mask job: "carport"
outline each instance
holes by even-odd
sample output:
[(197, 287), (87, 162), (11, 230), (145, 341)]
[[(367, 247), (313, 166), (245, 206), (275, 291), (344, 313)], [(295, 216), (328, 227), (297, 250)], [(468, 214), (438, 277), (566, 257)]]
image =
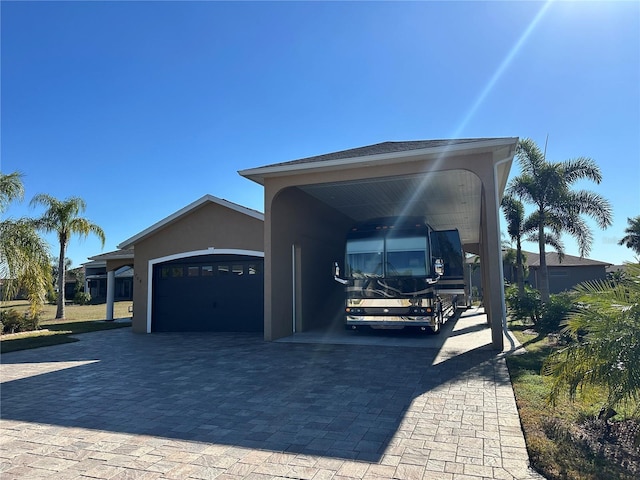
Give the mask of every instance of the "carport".
[(516, 149), (518, 138), (494, 138), (389, 142), (245, 170), (239, 174), (264, 186), (265, 197), (264, 252), (264, 340), (274, 340), (299, 332), (328, 326), (342, 320), (343, 288), (333, 280), (331, 269), (334, 261), (343, 259), (346, 233), (355, 222), (381, 216), (422, 215), (434, 229), (459, 229), (465, 252), (481, 255), (483, 270), (484, 306), (492, 332), (492, 343), (495, 349), (503, 349), (502, 329), (505, 318), (499, 220), (499, 206)]

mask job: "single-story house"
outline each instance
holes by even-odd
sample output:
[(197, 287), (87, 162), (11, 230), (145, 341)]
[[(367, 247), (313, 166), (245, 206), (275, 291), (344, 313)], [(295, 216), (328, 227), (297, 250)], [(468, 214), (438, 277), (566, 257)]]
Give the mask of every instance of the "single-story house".
[[(546, 257), (549, 276), (549, 289), (552, 294), (570, 290), (579, 284), (586, 281), (606, 279), (608, 271), (612, 264), (591, 259), (564, 254), (562, 261), (556, 251), (546, 253)], [(540, 254), (528, 251), (522, 251), (525, 258), (525, 264), (528, 269), (528, 275), (524, 282), (538, 290), (539, 284)], [(475, 256), (466, 259), (468, 272), (472, 286), (476, 287), (478, 294), (482, 294), (482, 285), (481, 264)], [(503, 264), (504, 282), (515, 284), (517, 280), (514, 266)]]
[(458, 229), (465, 251), (477, 254), (485, 259), (482, 278), (485, 289), (485, 306), (495, 348), (502, 349), (505, 314), (502, 286), (503, 278), (500, 248), (499, 207), (518, 141), (513, 138), (493, 138), (388, 142), (244, 170), (240, 174), (264, 187), (264, 214), (209, 195), (202, 198), (121, 243), (118, 248), (132, 250), (133, 259), (104, 258), (108, 277), (124, 265), (133, 265), (133, 328), (135, 332), (221, 330), (262, 331), (266, 341), (274, 340), (297, 332), (326, 327), (344, 314), (344, 291), (330, 273), (333, 263), (344, 256), (346, 232), (357, 222), (375, 217), (422, 216), (435, 230)]
[[(571, 289), (582, 282), (596, 280), (605, 280), (607, 275), (607, 268), (613, 264), (605, 262), (565, 254), (561, 260), (557, 252), (546, 252), (545, 258), (548, 270), (549, 282), (549, 289), (550, 293), (558, 293)], [(525, 252), (529, 274), (526, 281), (534, 288), (539, 289), (540, 253)]]
[[(128, 249), (126, 250), (119, 250), (98, 255), (89, 258), (90, 261), (83, 264), (84, 270), (84, 291), (90, 294), (92, 303), (104, 303), (107, 299), (107, 285), (108, 281), (107, 266), (107, 258), (112, 260), (116, 259), (133, 260), (133, 251)], [(114, 271), (114, 284), (113, 297), (115, 301), (127, 301), (133, 299), (133, 279), (134, 273), (132, 264), (122, 266)]]

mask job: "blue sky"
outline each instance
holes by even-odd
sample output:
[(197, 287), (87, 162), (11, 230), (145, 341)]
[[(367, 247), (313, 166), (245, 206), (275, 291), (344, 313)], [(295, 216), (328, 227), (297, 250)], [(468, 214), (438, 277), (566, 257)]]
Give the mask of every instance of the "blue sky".
[[(603, 171), (603, 183), (578, 185), (606, 196), (614, 207), (614, 225), (603, 232), (595, 228), (591, 258), (616, 263), (634, 260), (632, 250), (616, 245), (627, 226), (627, 217), (640, 216), (640, 4), (636, 2), (317, 2), (1, 2), (1, 172), (23, 171), (26, 201), (10, 209), (9, 216), (38, 215), (42, 210), (28, 208), (28, 201), (39, 192), (62, 198), (80, 195), (88, 204), (85, 216), (104, 228), (108, 239), (103, 251), (97, 238), (73, 238), (67, 253), (77, 267), (90, 256), (115, 249), (118, 244), (207, 193), (263, 211), (263, 188), (237, 175), (238, 170), (387, 141), (481, 137), (531, 137), (543, 147), (548, 134), (547, 158), (553, 162), (581, 156), (593, 157)], [(574, 241), (565, 237), (566, 253), (578, 254)], [(49, 237), (54, 255), (58, 248), (54, 237)]]

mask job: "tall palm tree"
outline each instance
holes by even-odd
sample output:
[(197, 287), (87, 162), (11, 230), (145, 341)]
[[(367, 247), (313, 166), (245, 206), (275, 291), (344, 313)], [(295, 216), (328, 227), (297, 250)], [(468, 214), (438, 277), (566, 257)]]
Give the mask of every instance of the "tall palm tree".
[[(9, 299), (20, 289), (24, 290), (30, 303), (31, 316), (36, 317), (38, 308), (43, 302), (50, 279), (49, 254), (49, 246), (38, 234), (33, 221), (25, 218), (14, 220), (10, 218), (0, 221), (0, 274), (5, 280), (4, 298)], [(15, 172), (10, 174), (0, 174), (0, 213), (4, 213), (12, 202), (23, 200), (24, 190), (20, 172)]]
[(511, 240), (516, 243), (516, 276), (518, 288), (518, 292), (521, 297), (524, 293), (524, 275), (522, 247), (521, 243), (524, 232), (524, 206), (519, 200), (509, 195), (504, 195), (501, 205), (507, 222), (507, 231)]
[(101, 227), (85, 218), (79, 216), (86, 210), (86, 202), (80, 197), (70, 197), (64, 200), (59, 200), (47, 194), (38, 194), (31, 200), (31, 205), (42, 205), (46, 207), (44, 214), (38, 221), (39, 227), (47, 232), (53, 232), (57, 234), (60, 248), (58, 259), (58, 280), (57, 284), (59, 288), (57, 303), (56, 319), (65, 318), (65, 301), (64, 297), (66, 268), (65, 262), (67, 246), (72, 235), (76, 234), (85, 237), (92, 233), (98, 236), (104, 247), (105, 239), (105, 234)]
[(561, 248), (560, 238), (563, 233), (567, 233), (577, 240), (580, 256), (585, 256), (589, 254), (593, 238), (592, 232), (582, 216), (586, 215), (594, 219), (599, 227), (603, 229), (611, 225), (612, 211), (610, 204), (605, 198), (593, 192), (585, 190), (572, 191), (571, 187), (576, 181), (586, 179), (591, 180), (598, 184), (602, 181), (602, 176), (599, 168), (591, 158), (581, 157), (560, 162), (548, 162), (544, 154), (532, 139), (524, 139), (519, 142), (516, 154), (522, 173), (511, 180), (507, 193), (535, 206), (534, 212), (525, 220), (525, 229), (535, 226), (540, 254), (540, 290), (541, 300), (546, 303), (549, 299), (549, 285), (545, 246), (549, 244)]
[(624, 245), (628, 248), (632, 249), (637, 255), (640, 255), (640, 216), (637, 216), (633, 218), (627, 218), (628, 226), (625, 230), (625, 236), (619, 241), (618, 245)]

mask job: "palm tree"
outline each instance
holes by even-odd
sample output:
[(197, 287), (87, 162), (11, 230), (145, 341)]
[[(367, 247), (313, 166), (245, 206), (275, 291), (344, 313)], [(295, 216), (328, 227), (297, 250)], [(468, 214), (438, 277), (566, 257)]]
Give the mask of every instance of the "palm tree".
[(24, 187), (21, 179), (22, 175), (20, 172), (14, 172), (10, 174), (4, 174), (0, 173), (0, 212), (4, 213), (12, 202), (18, 200), (22, 200), (24, 193)]
[(524, 206), (519, 200), (509, 195), (504, 195), (501, 205), (507, 222), (507, 231), (511, 240), (516, 243), (516, 276), (519, 296), (522, 296), (524, 292), (524, 275), (522, 247), (521, 244), (524, 232)]
[(71, 235), (76, 234), (85, 237), (92, 233), (98, 236), (104, 247), (105, 239), (105, 234), (101, 227), (85, 218), (78, 216), (86, 211), (86, 202), (80, 197), (70, 197), (62, 201), (47, 194), (38, 194), (31, 201), (32, 206), (40, 204), (46, 207), (46, 211), (38, 221), (39, 227), (47, 232), (53, 232), (57, 234), (60, 247), (58, 259), (58, 293), (56, 319), (65, 318), (65, 301), (64, 297), (66, 268), (65, 261), (66, 251)]
[(632, 249), (637, 255), (640, 255), (640, 216), (637, 216), (633, 218), (627, 218), (628, 226), (625, 230), (625, 236), (619, 241), (618, 245), (624, 245), (628, 248)]
[(574, 341), (564, 348), (550, 355), (545, 362), (543, 373), (554, 377), (549, 398), (554, 404), (564, 392), (568, 392), (571, 399), (585, 386), (594, 385), (604, 387), (607, 393), (604, 410), (611, 409), (628, 401), (637, 402), (640, 398), (640, 309), (640, 284), (636, 281), (640, 274), (640, 264), (626, 264), (625, 274), (619, 282), (603, 280), (584, 283), (575, 289), (578, 295), (574, 310), (567, 319), (565, 331)]
[(540, 293), (542, 302), (547, 302), (550, 296), (545, 246), (550, 245), (557, 249), (559, 254), (563, 253), (560, 238), (563, 233), (567, 233), (576, 239), (581, 257), (588, 255), (593, 240), (593, 236), (589, 227), (583, 218), (584, 214), (594, 219), (599, 227), (603, 229), (611, 225), (612, 210), (608, 201), (596, 193), (585, 190), (572, 191), (571, 187), (577, 180), (588, 179), (598, 184), (602, 181), (601, 171), (591, 158), (581, 157), (560, 162), (547, 162), (544, 154), (530, 138), (519, 141), (516, 155), (521, 169), (521, 174), (511, 180), (507, 193), (535, 206), (535, 209), (525, 221), (525, 230), (536, 229), (540, 258)]
[[(39, 236), (32, 220), (23, 218), (18, 220), (7, 219), (0, 222), (0, 274), (6, 281), (4, 296), (5, 300), (11, 298), (21, 289), (25, 291), (30, 304), (30, 313), (34, 319), (37, 314), (38, 308), (43, 302), (50, 281), (49, 248), (46, 242)], [(0, 174), (0, 213), (4, 213), (12, 202), (22, 200), (24, 193), (24, 189), (20, 172), (15, 172), (10, 174)]]

